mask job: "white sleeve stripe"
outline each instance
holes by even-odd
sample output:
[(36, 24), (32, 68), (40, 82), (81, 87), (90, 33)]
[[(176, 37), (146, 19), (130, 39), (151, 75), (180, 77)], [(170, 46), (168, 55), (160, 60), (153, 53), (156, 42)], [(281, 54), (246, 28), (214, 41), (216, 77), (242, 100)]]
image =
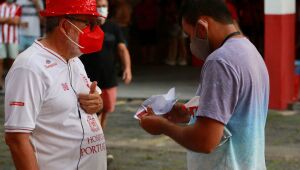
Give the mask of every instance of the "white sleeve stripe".
[(9, 130), (5, 129), (5, 133), (32, 133), (32, 131), (26, 130)]
[(32, 128), (25, 128), (11, 127), (5, 127), (5, 131), (8, 130), (8, 131), (13, 130), (18, 130), (31, 131), (34, 129)]

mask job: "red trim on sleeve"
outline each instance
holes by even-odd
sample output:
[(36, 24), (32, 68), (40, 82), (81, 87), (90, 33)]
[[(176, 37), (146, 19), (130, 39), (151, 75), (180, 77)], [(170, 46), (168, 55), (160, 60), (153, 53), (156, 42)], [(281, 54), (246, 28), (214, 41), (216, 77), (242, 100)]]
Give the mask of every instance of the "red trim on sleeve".
[(24, 131), (31, 131), (34, 129), (26, 128), (14, 128), (16, 129), (10, 128), (5, 128), (5, 130), (10, 131), (19, 131), (17, 130)]

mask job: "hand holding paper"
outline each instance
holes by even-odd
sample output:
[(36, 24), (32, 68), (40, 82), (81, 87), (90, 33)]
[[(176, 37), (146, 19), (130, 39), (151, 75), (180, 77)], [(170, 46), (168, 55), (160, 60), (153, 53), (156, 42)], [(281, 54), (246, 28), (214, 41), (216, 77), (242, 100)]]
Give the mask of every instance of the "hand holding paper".
[(148, 107), (152, 108), (153, 111), (155, 115), (163, 115), (171, 111), (172, 108), (176, 102), (177, 101), (175, 95), (175, 88), (173, 88), (169, 90), (167, 94), (159, 95), (154, 95), (149, 98), (143, 102), (143, 103), (136, 113), (134, 117), (137, 119), (139, 119), (144, 115), (145, 115), (147, 111), (146, 108)]
[(163, 133), (164, 129), (165, 128), (163, 128), (166, 123), (168, 123), (168, 120), (161, 116), (155, 115), (152, 109), (151, 108), (147, 108), (147, 112), (145, 112), (145, 115), (140, 117), (140, 126), (146, 131), (150, 134), (155, 135), (161, 135)]

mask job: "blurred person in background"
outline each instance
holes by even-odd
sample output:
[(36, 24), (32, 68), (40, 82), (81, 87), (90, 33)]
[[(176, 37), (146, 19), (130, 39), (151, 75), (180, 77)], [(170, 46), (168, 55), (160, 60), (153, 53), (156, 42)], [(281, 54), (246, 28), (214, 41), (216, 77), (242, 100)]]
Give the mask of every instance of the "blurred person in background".
[(128, 0), (116, 0), (114, 7), (115, 8), (114, 11), (115, 11), (113, 15), (112, 13), (112, 21), (118, 25), (121, 29), (126, 41), (126, 45), (128, 46), (129, 42), (129, 31), (130, 33), (129, 27), (131, 23), (132, 8), (130, 3), (128, 3)]
[(249, 38), (251, 42), (255, 45), (260, 53), (263, 54), (264, 48), (264, 1), (258, 0), (250, 0), (252, 1), (246, 0), (240, 0), (239, 2), (238, 0), (239, 17), (239, 24), (240, 28), (243, 32), (243, 34)]
[(231, 1), (233, 0), (225, 0), (225, 3), (230, 13), (233, 20), (233, 22), (237, 29), (241, 31), (239, 24), (239, 21), (238, 12), (236, 8), (236, 5)]
[(187, 65), (187, 52), (185, 48), (185, 44), (184, 35), (183, 31), (180, 25), (179, 17), (179, 4), (177, 1), (173, 0), (166, 0), (168, 1), (164, 1), (164, 7), (162, 10), (162, 15), (161, 15), (164, 19), (162, 23), (164, 26), (163, 28), (165, 29), (164, 33), (167, 38), (167, 56), (164, 62), (168, 65), (173, 66), (177, 64), (183, 66)]
[[(85, 67), (87, 74), (92, 81), (97, 81), (100, 88), (101, 88), (104, 105), (102, 112), (99, 115), (99, 119), (101, 123), (102, 128), (105, 128), (108, 114), (114, 111), (117, 97), (117, 80), (116, 65), (116, 60), (115, 56), (117, 55), (120, 57), (123, 68), (122, 78), (125, 84), (129, 84), (132, 80), (131, 65), (130, 55), (125, 43), (126, 41), (119, 26), (107, 19), (108, 14), (109, 10), (107, 0), (97, 0), (97, 7), (98, 11), (101, 15), (100, 19), (101, 21), (101, 27), (105, 34), (104, 39), (102, 51), (94, 52), (96, 53), (86, 54), (80, 57)], [(94, 43), (100, 43), (99, 41)]]
[(22, 14), (21, 18), (22, 24), (20, 30), (20, 47), (19, 51), (21, 52), (28, 48), (37, 38), (41, 37), (41, 18), (39, 14), (39, 13), (42, 9), (43, 2), (40, 0), (16, 0), (16, 3), (22, 7)]
[(135, 26), (138, 33), (139, 45), (141, 48), (141, 58), (142, 64), (150, 64), (154, 62), (155, 62), (155, 58), (157, 45), (158, 41), (157, 28), (159, 20), (159, 13), (160, 13), (158, 5), (157, 0), (141, 0), (137, 5), (135, 8), (134, 12), (134, 16)]
[(19, 31), (20, 17), (22, 12), (21, 8), (17, 3), (16, 5), (15, 0), (6, 0), (6, 2), (1, 3), (0, 6), (0, 90), (3, 90), (3, 85), (4, 85), (3, 81), (4, 65), (4, 59), (8, 58), (9, 62), (9, 68), (17, 56), (19, 51)]

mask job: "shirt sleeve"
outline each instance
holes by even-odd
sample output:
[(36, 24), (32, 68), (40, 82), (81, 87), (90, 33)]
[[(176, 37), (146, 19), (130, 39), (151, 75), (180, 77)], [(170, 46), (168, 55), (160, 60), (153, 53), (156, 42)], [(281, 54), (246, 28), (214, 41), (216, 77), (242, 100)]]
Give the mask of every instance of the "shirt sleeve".
[(115, 24), (115, 32), (116, 40), (116, 44), (125, 43), (126, 42), (125, 37), (121, 29), (118, 25)]
[(229, 121), (233, 113), (238, 100), (239, 92), (239, 80), (236, 73), (232, 67), (225, 63), (221, 61), (215, 60), (210, 60), (205, 63), (202, 73), (201, 78), (201, 84), (198, 93), (200, 97), (199, 106), (197, 111), (196, 116), (207, 117), (218, 121), (226, 125)]
[(22, 14), (22, 9), (19, 5), (18, 8), (17, 8), (15, 16), (20, 17)]
[(45, 87), (40, 77), (35, 73), (27, 69), (21, 68), (13, 70), (8, 75), (6, 79), (5, 100), (5, 132), (16, 132), (31, 133), (35, 127), (37, 118), (39, 114), (42, 104)]

